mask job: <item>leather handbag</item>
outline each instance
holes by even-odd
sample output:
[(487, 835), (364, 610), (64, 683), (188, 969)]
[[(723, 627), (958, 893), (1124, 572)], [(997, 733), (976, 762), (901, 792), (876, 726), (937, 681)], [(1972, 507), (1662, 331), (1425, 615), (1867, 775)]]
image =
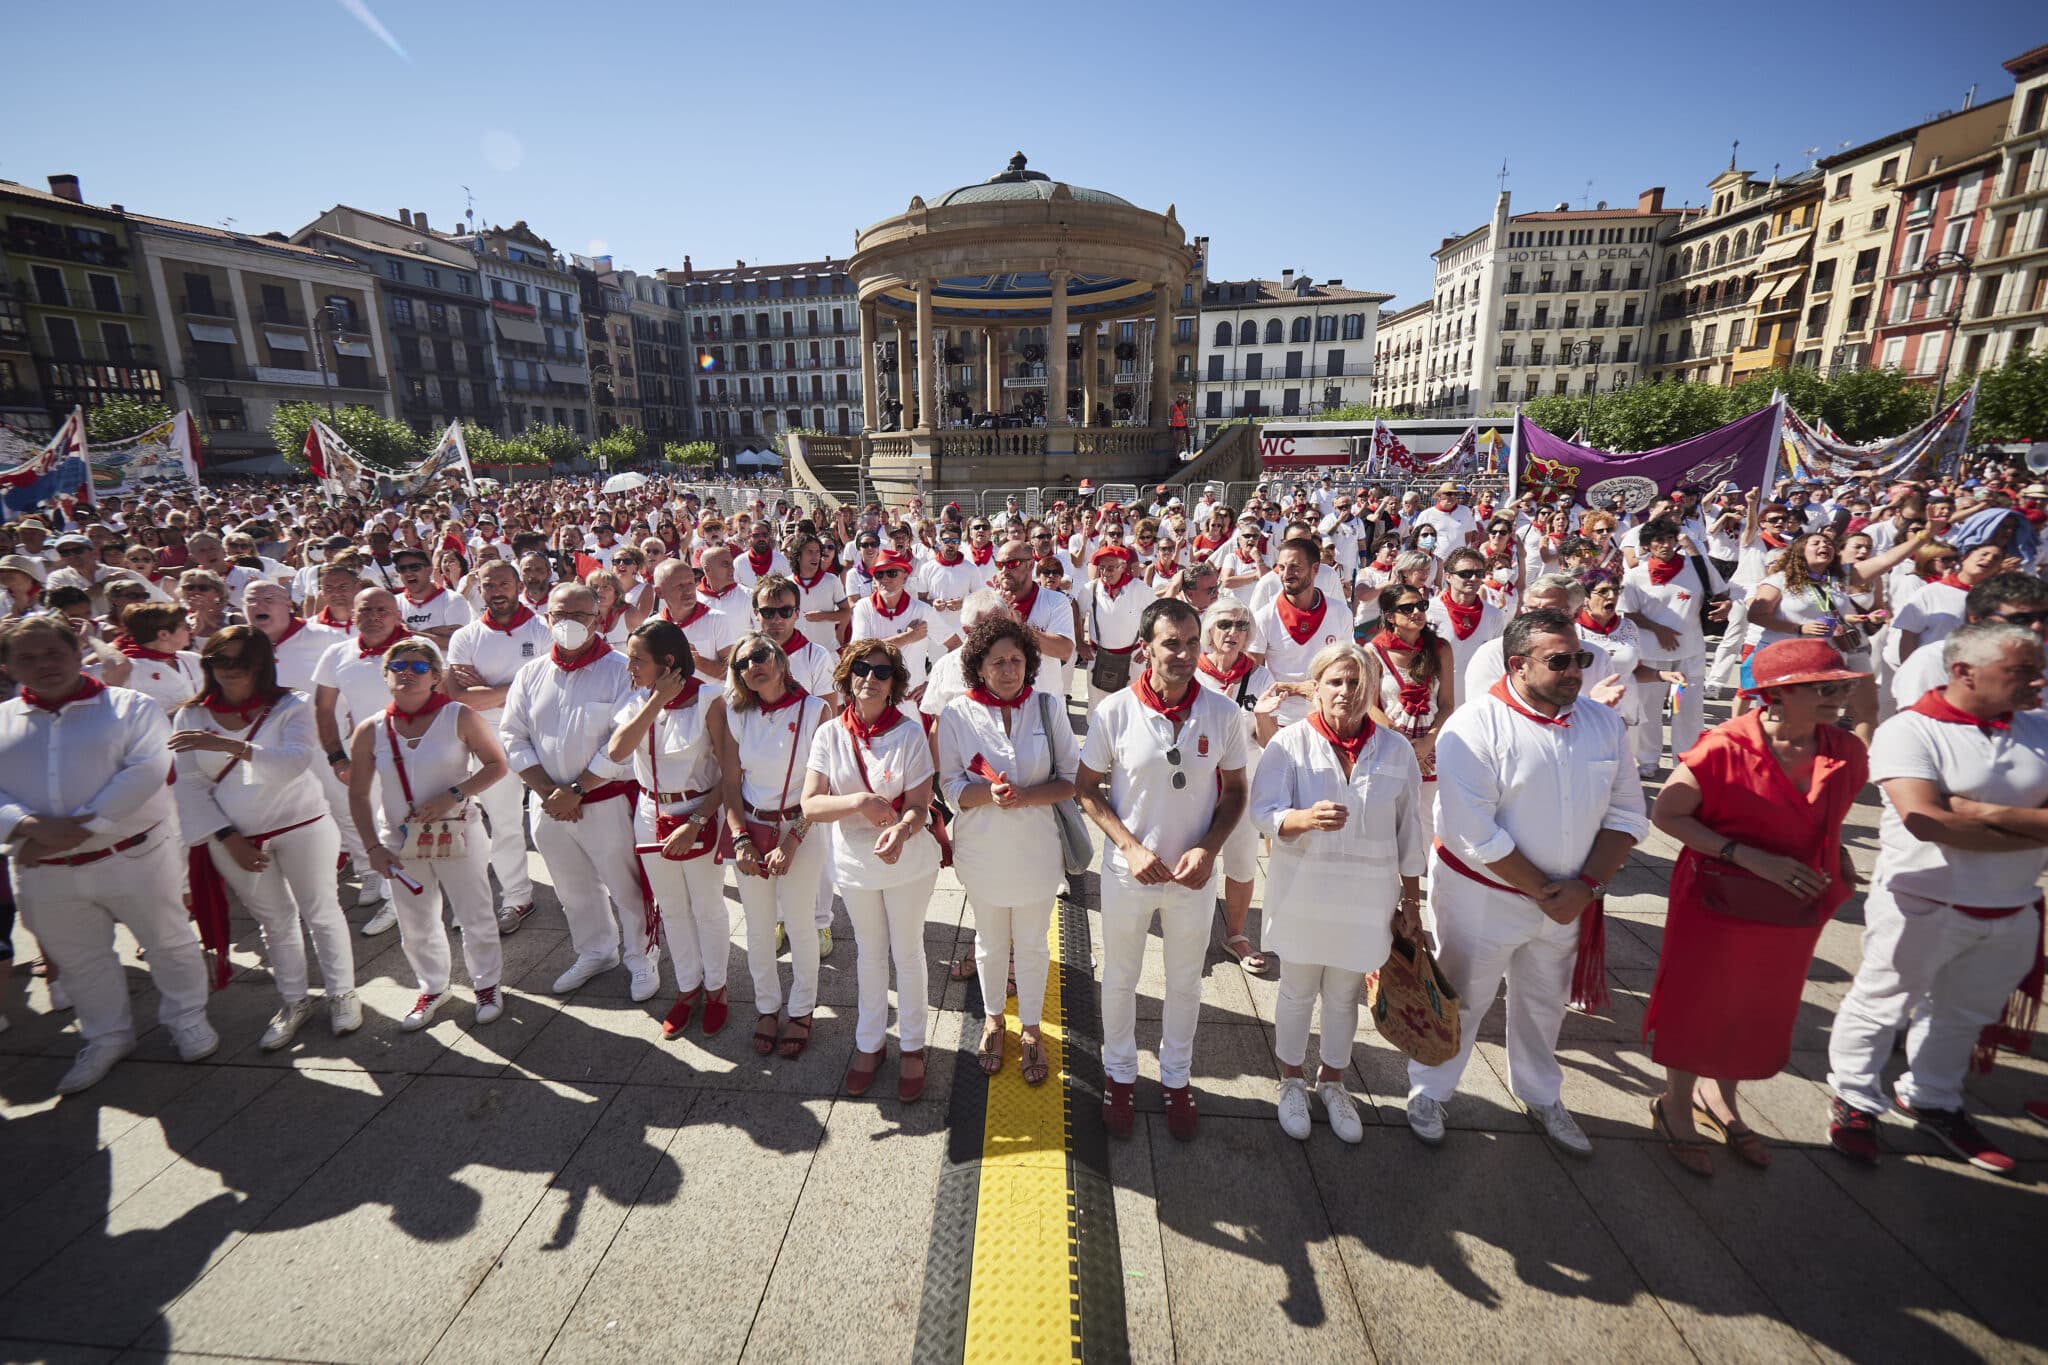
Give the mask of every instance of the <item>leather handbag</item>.
[[(1077, 877), (1085, 873), (1093, 862), (1094, 852), (1092, 839), (1088, 831), (1088, 823), (1076, 800), (1070, 799), (1055, 803), (1052, 808), (1061, 845), (1063, 869), (1068, 877)], [(1049, 753), (1051, 749), (1050, 733), (1054, 718), (1050, 693), (1039, 692), (1041, 720), (1047, 737)]]
[[(1113, 692), (1123, 689), (1128, 683), (1136, 653), (1135, 647), (1119, 652), (1096, 645), (1088, 676), (1091, 685), (1105, 692)], [(1098, 587), (1091, 590), (1091, 621), (1095, 637), (1100, 638)]]
[[(756, 869), (761, 867), (759, 859), (780, 846), (782, 835), (781, 819), (769, 824), (743, 817), (743, 827), (757, 854)], [(797, 750), (802, 740), (802, 702), (798, 701), (799, 717), (796, 734), (793, 738), (777, 809), (784, 812), (788, 809), (787, 800)], [(732, 832), (728, 822), (719, 819), (716, 862), (737, 862), (736, 846), (737, 838)], [(765, 878), (770, 875), (765, 871), (756, 871), (753, 875)]]
[(1790, 928), (1813, 927), (1826, 917), (1821, 898), (1804, 899), (1730, 862), (1701, 857), (1696, 864), (1695, 876), (1701, 902), (1709, 912), (1723, 918)]
[(1378, 1033), (1405, 1055), (1425, 1066), (1441, 1065), (1456, 1056), (1460, 1042), (1460, 1018), (1458, 994), (1441, 975), (1428, 949), (1396, 933), (1385, 966), (1365, 979), (1366, 1002)]

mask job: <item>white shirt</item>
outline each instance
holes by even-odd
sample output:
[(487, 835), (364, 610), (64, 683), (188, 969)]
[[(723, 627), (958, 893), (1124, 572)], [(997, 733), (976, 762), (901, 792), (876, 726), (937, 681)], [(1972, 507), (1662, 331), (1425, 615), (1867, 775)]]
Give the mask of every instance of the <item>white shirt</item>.
[(1445, 559), (1455, 550), (1465, 547), (1478, 524), (1475, 514), (1471, 508), (1460, 505), (1447, 512), (1433, 503), (1414, 517), (1415, 527), (1429, 526), (1437, 530), (1434, 553), (1439, 560)]
[(1121, 653), (1136, 648), (1139, 622), (1145, 609), (1158, 598), (1151, 586), (1128, 572), (1114, 596), (1097, 580), (1088, 582), (1082, 602), (1085, 631), (1095, 648)]
[[(1282, 584), (1277, 571), (1268, 570), (1252, 587), (1248, 599), (1248, 608), (1255, 613), (1282, 593)], [(1319, 563), (1315, 568), (1314, 585), (1333, 601), (1343, 603), (1348, 600), (1343, 589), (1343, 580), (1337, 569), (1329, 565)], [(1263, 649), (1263, 644), (1255, 641), (1253, 647)]]
[(1354, 516), (1340, 520), (1332, 513), (1323, 517), (1318, 528), (1319, 532), (1332, 546), (1339, 570), (1348, 578), (1357, 572), (1359, 558), (1359, 544), (1363, 534), (1363, 524)]
[(899, 646), (908, 675), (908, 686), (914, 691), (926, 682), (930, 654), (943, 651), (944, 636), (931, 608), (905, 590), (894, 614), (885, 615), (874, 601), (880, 590), (855, 602), (852, 615), (850, 641), (886, 638), (906, 631), (916, 622), (925, 622), (927, 629), (923, 638)]
[(955, 871), (972, 896), (984, 904), (1029, 904), (1049, 902), (1063, 886), (1063, 853), (1051, 806), (1018, 807), (1006, 811), (992, 805), (963, 809), (960, 795), (969, 784), (987, 780), (967, 770), (977, 755), (1021, 790), (1055, 780), (1073, 780), (1081, 755), (1062, 698), (1034, 691), (1011, 713), (1012, 733), (1006, 734), (999, 710), (957, 693), (940, 714), (937, 727), (939, 790), (956, 814), (952, 830)]
[[(1504, 639), (1497, 637), (1488, 641), (1477, 650), (1457, 677), (1455, 698), (1460, 705), (1484, 695), (1505, 675)], [(1580, 632), (1580, 648), (1595, 655), (1593, 665), (1583, 670), (1584, 686), (1582, 697), (1591, 686), (1617, 671), (1614, 661), (1599, 636)]]
[(1436, 747), (1437, 800), (1436, 827), (1439, 837), (1466, 865), (1486, 876), (1486, 865), (1518, 851), (1549, 878), (1577, 877), (1600, 831), (1612, 829), (1639, 841), (1648, 827), (1640, 781), (1621, 716), (1605, 707), (1574, 705), (1563, 712), (1570, 725), (1544, 724), (1514, 712), (1496, 697), (1482, 695), (1460, 704), (1440, 731)]
[(316, 687), (324, 686), (336, 688), (335, 719), (344, 743), (359, 722), (381, 711), (391, 701), (384, 675), (385, 654), (363, 655), (359, 638), (352, 637), (337, 642), (324, 654), (315, 668), (313, 681)]
[(273, 642), (273, 652), (276, 662), (278, 684), (311, 695), (316, 671), (327, 650), (351, 637), (349, 631), (295, 618), (295, 626), (281, 642)]
[[(0, 703), (0, 844), (11, 840), (19, 822), (31, 814), (72, 819), (90, 812), (90, 838), (63, 856), (100, 851), (176, 816), (169, 784), (173, 758), (167, 747), (168, 723), (162, 707), (143, 693), (117, 687), (63, 704), (55, 713), (16, 696)], [(166, 895), (177, 895), (177, 888), (165, 888)]]
[(587, 770), (609, 781), (627, 771), (626, 766), (612, 763), (603, 753), (619, 706), (633, 691), (624, 655), (611, 651), (573, 672), (559, 667), (549, 653), (522, 666), (510, 685), (499, 728), (513, 777), (538, 764), (557, 785), (574, 782)]
[(816, 581), (808, 588), (792, 574), (800, 592), (798, 629), (817, 646), (835, 654), (839, 647), (838, 626), (832, 622), (814, 622), (802, 619), (806, 613), (837, 611), (847, 600), (843, 582), (839, 577), (821, 571)]
[(681, 628), (689, 642), (693, 656), (699, 663), (696, 678), (715, 687), (722, 686), (722, 681), (705, 672), (701, 661), (708, 659), (715, 660), (734, 645), (751, 627), (746, 620), (700, 599), (682, 621), (671, 616), (666, 606), (661, 608), (660, 617)]
[(1652, 633), (1646, 633), (1643, 642), (1654, 660), (1677, 660), (1704, 657), (1705, 647), (1701, 618), (1711, 587), (1703, 585), (1691, 559), (1682, 559), (1677, 575), (1661, 586), (1652, 581), (1647, 555), (1624, 575), (1620, 609), (1624, 614), (1639, 614), (1659, 625), (1677, 632), (1680, 638), (1676, 649), (1667, 649)]
[[(126, 686), (153, 698), (168, 712), (199, 692), (204, 680), (198, 654), (189, 650), (181, 650), (168, 660), (153, 660), (136, 657), (130, 659), (131, 666)], [(98, 672), (97, 665), (88, 672)]]
[(474, 618), (467, 601), (459, 595), (444, 588), (436, 587), (432, 595), (417, 603), (406, 593), (398, 593), (397, 604), (407, 633), (411, 634), (466, 625)]
[[(909, 578), (909, 592), (934, 601), (960, 600), (987, 583), (994, 565), (978, 566), (963, 552), (962, 558), (953, 565), (942, 564), (936, 557), (921, 564)], [(962, 634), (959, 609), (941, 610), (927, 603), (932, 619), (930, 642), (935, 647), (946, 639)]]
[[(871, 742), (860, 742), (838, 717), (818, 725), (809, 748), (806, 768), (823, 776), (834, 795), (849, 795), (870, 791), (892, 802), (935, 775), (930, 745), (914, 714), (905, 715)], [(936, 838), (927, 827), (910, 839), (893, 865), (885, 863), (874, 853), (874, 842), (884, 828), (856, 814), (830, 822), (831, 862), (828, 876), (835, 885), (856, 890), (880, 890), (912, 883), (936, 874), (940, 857)]]
[[(1177, 735), (1167, 717), (1143, 704), (1134, 689), (1123, 689), (1105, 698), (1093, 711), (1080, 757), (1081, 765), (1108, 776), (1106, 793), (1109, 805), (1141, 844), (1170, 865), (1203, 839), (1216, 809), (1217, 773), (1244, 770), (1246, 759), (1244, 729), (1236, 706), (1219, 694), (1192, 683), (1195, 703)], [(1163, 899), (1209, 898), (1211, 888), (1140, 887), (1131, 876), (1121, 849), (1105, 839), (1101, 875), (1116, 878), (1130, 891)], [(1172, 781), (1177, 774), (1185, 778), (1177, 788)], [(1179, 763), (1169, 762), (1169, 752), (1178, 755)]]
[(808, 696), (769, 712), (756, 704), (743, 711), (727, 709), (727, 720), (737, 748), (741, 771), (741, 795), (743, 803), (753, 809), (782, 810), (798, 804), (803, 787), (803, 760), (810, 751), (815, 731), (831, 717), (826, 701), (815, 696)]
[(286, 692), (254, 730), (227, 731), (204, 706), (187, 706), (174, 713), (175, 731), (198, 731), (245, 740), (252, 746), (249, 756), (237, 763), (221, 753), (188, 751), (175, 755), (177, 778), (173, 788), (183, 837), (188, 844), (201, 843), (217, 830), (230, 826), (247, 836), (294, 826), (329, 813), (325, 793), (311, 766), (320, 754), (312, 702), (294, 692)]
[(1986, 732), (1976, 725), (1945, 722), (1905, 709), (1878, 727), (1869, 749), (1870, 777), (1885, 793), (1873, 880), (1892, 889), (1939, 902), (1989, 908), (2031, 905), (2040, 893), (2037, 883), (2048, 866), (2048, 849), (2034, 848), (2007, 852), (1959, 849), (1917, 838), (1906, 829), (1884, 784), (1888, 779), (1907, 778), (1931, 781), (1942, 795), (2034, 809), (2048, 802), (2048, 715), (2038, 710), (2014, 713), (2007, 730)]
[(756, 572), (753, 567), (748, 552), (744, 550), (735, 550), (733, 570), (736, 585), (751, 598), (752, 590), (762, 577), (771, 575), (794, 576), (786, 556), (780, 548), (773, 548), (771, 552), (769, 567), (765, 574)]
[(1901, 603), (1887, 633), (1886, 655), (1895, 665), (1910, 657), (1901, 654), (1904, 633), (1917, 633), (1915, 652), (1937, 646), (1966, 621), (1967, 590), (1937, 580), (1929, 582)]
[[(1281, 616), (1278, 595), (1252, 612), (1253, 625), (1264, 654), (1264, 664), (1274, 679), (1283, 682), (1300, 682), (1308, 679), (1311, 660), (1327, 645), (1352, 639), (1352, 620), (1341, 599), (1324, 590), (1319, 608), (1311, 608), (1309, 616), (1320, 616), (1310, 625), (1306, 641), (1298, 641), (1288, 631)], [(1280, 699), (1276, 716), (1283, 726), (1307, 718), (1309, 698), (1291, 694)]]
[[(637, 821), (642, 842), (651, 841), (654, 830), (653, 813), (655, 792), (672, 794), (696, 791), (705, 795), (659, 805), (661, 815), (687, 815), (708, 804), (716, 806), (717, 759), (705, 723), (705, 712), (714, 693), (704, 689), (691, 704), (657, 712), (646, 737), (635, 747), (630, 762), (633, 778), (641, 788)], [(649, 694), (644, 688), (632, 691), (611, 717), (614, 731), (638, 715)]]
[(839, 657), (837, 650), (826, 650), (812, 643), (800, 633), (792, 633), (790, 644), (785, 649), (792, 678), (809, 693), (837, 705), (834, 677)]
[[(1026, 625), (1042, 633), (1071, 641), (1075, 638), (1072, 600), (1066, 594), (1035, 584), (1026, 602), (1010, 604)], [(1040, 667), (1032, 685), (1035, 690), (1050, 692), (1056, 698), (1065, 697), (1063, 662), (1041, 651)]]
[(1452, 654), (1454, 676), (1462, 680), (1470, 663), (1482, 645), (1501, 636), (1507, 623), (1507, 616), (1491, 605), (1481, 601), (1482, 612), (1479, 622), (1469, 637), (1460, 639), (1444, 603), (1444, 593), (1438, 592), (1428, 599), (1427, 619), (1439, 636), (1449, 644)]
[[(547, 654), (552, 646), (548, 627), (540, 615), (534, 613), (508, 631), (494, 626), (487, 613), (459, 628), (448, 643), (447, 662), (451, 667), (461, 665), (475, 670), (489, 687), (507, 687), (519, 670), (531, 661)], [(479, 714), (495, 728), (504, 708), (479, 709)]]

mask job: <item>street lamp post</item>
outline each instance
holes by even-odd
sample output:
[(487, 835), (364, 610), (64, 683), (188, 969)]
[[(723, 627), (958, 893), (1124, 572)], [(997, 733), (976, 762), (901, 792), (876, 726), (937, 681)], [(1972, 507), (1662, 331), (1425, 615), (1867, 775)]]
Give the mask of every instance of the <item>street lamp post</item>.
[(1970, 256), (1961, 252), (1944, 250), (1929, 255), (1923, 263), (1916, 292), (1923, 298), (1931, 292), (1933, 280), (1953, 267), (1957, 273), (1957, 286), (1947, 319), (1947, 334), (1932, 404), (1933, 413), (1938, 414), (1942, 408), (1947, 370), (1955, 347), (1969, 281), (1974, 263)]
[(338, 358), (338, 344), (342, 328), (336, 305), (330, 301), (317, 308), (314, 319), (315, 351), (320, 370), (330, 423), (335, 421), (333, 389), (327, 362), (327, 345), (335, 345)]
[[(1593, 343), (1587, 339), (1580, 339), (1573, 342), (1569, 350), (1570, 363), (1574, 368), (1586, 364), (1586, 358), (1597, 354)], [(1586, 427), (1587, 441), (1591, 443), (1595, 395), (1597, 387), (1597, 361), (1593, 382), (1586, 387), (1587, 404)]]

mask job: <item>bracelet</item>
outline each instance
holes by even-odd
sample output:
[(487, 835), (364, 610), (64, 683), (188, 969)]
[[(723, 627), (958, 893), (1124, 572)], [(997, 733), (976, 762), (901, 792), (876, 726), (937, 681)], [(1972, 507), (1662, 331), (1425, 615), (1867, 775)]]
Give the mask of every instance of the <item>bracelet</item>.
[(1730, 838), (1721, 848), (1716, 855), (1718, 861), (1734, 863), (1733, 855), (1738, 846), (1738, 840)]
[(347, 761), (348, 757), (347, 751), (341, 748), (337, 748), (327, 753), (327, 761), (331, 764)]

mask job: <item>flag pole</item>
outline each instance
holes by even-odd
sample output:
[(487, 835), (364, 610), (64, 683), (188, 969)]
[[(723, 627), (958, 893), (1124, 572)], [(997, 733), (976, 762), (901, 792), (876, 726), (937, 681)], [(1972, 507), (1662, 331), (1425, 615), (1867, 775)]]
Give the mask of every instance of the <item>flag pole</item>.
[(1770, 491), (1774, 484), (1781, 456), (1784, 421), (1787, 408), (1786, 394), (1779, 390), (1774, 390), (1773, 399), (1774, 414), (1771, 440), (1762, 484), (1758, 491), (1760, 503), (1770, 499)]
[(1522, 419), (1522, 406), (1518, 403), (1514, 407), (1511, 427), (1510, 446), (1508, 454), (1508, 501), (1513, 502), (1519, 495), (1520, 445), (1520, 431)]

